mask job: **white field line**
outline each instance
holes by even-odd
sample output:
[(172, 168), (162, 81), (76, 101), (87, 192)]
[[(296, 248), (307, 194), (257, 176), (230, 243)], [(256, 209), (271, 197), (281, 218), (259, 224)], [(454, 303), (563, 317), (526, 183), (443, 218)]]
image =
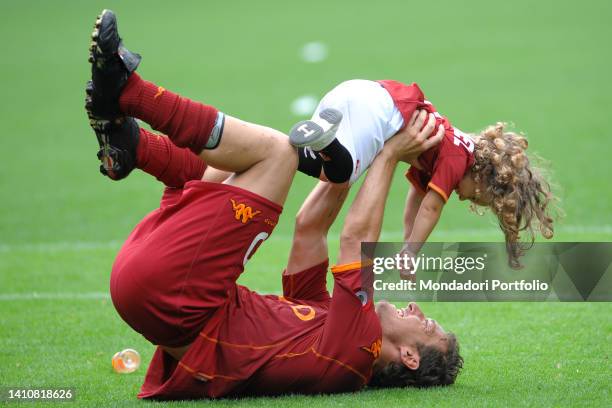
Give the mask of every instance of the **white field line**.
[[(0, 294), (0, 302), (7, 301), (20, 301), (43, 300), (110, 300), (110, 293), (106, 292), (85, 292), (81, 293), (59, 292), (25, 292), (23, 293), (10, 293)], [(258, 291), (257, 292), (265, 295), (269, 294), (276, 295), (280, 295), (283, 293), (276, 291), (268, 292)]]
[(121, 246), (122, 241), (113, 240), (111, 241), (102, 242), (64, 241), (35, 243), (15, 244), (0, 244), (0, 253), (3, 253), (17, 251), (40, 252), (69, 251), (81, 251), (101, 249), (115, 249)]
[(0, 294), (0, 301), (38, 300), (103, 300), (110, 299), (110, 294), (103, 292), (86, 292), (80, 293), (58, 292), (59, 293), (51, 292), (42, 293), (38, 292), (26, 292), (24, 293), (10, 293)]
[[(14, 251), (41, 252), (68, 251), (81, 251), (103, 249), (117, 249), (122, 245), (122, 241), (116, 240), (98, 242), (94, 241), (89, 242), (85, 241), (65, 241), (34, 243), (16, 244), (4, 244), (0, 243), (0, 254)], [(495, 236), (500, 235), (496, 227), (489, 229), (469, 229), (439, 230), (434, 232), (437, 238), (452, 237), (455, 241), (457, 237), (473, 238), (480, 236)], [(556, 232), (570, 234), (608, 234), (612, 235), (612, 225), (588, 226), (576, 226), (568, 225), (557, 228)], [(383, 231), (380, 240), (400, 240), (403, 236), (403, 231)], [(287, 234), (272, 234), (268, 241), (278, 241), (291, 242), (292, 236)], [(327, 238), (329, 242), (337, 242), (339, 237), (331, 235)]]
[[(17, 251), (40, 252), (69, 251), (80, 251), (102, 249), (117, 249), (122, 245), (121, 241), (114, 240), (103, 242), (74, 242), (66, 241), (46, 243), (18, 244), (0, 244), (0, 254)], [(85, 292), (81, 293), (59, 292), (26, 292), (24, 293), (0, 293), (0, 301), (41, 300), (100, 300), (111, 299), (108, 292)], [(558, 232), (578, 234), (612, 234), (612, 225), (602, 225), (600, 226), (564, 226), (558, 229)], [(458, 230), (437, 231), (436, 235), (442, 238), (459, 236), (463, 237), (488, 236), (496, 233), (496, 229), (456, 229)], [(396, 240), (401, 239), (403, 231), (386, 231), (381, 234), (381, 240)], [(291, 236), (284, 234), (273, 234), (268, 240), (290, 242)], [(338, 237), (329, 236), (328, 242), (338, 242)]]

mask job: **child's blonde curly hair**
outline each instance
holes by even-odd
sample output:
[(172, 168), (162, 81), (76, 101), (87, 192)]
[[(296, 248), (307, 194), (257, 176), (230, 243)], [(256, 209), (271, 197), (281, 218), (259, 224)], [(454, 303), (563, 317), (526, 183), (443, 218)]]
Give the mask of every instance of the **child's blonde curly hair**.
[[(553, 219), (550, 215), (550, 204), (555, 198), (552, 193), (550, 185), (540, 169), (531, 164), (526, 152), (528, 145), (527, 139), (522, 135), (505, 130), (506, 124), (501, 122), (487, 128), (474, 138), (475, 144), (474, 154), (475, 162), (472, 168), (472, 175), (477, 186), (475, 196), (477, 202), (480, 197), (486, 196), (489, 206), (498, 219), (500, 227), (504, 233), (505, 237), (509, 265), (514, 268), (521, 268), (519, 259), (536, 239), (534, 230), (537, 225), (541, 233), (547, 240), (553, 237)], [(519, 234), (525, 230), (529, 236), (529, 241), (521, 243)]]

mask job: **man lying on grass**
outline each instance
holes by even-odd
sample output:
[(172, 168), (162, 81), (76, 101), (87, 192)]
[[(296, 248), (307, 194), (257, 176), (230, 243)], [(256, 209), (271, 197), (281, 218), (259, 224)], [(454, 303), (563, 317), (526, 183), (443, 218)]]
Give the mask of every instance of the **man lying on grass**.
[[(457, 340), (431, 319), (427, 319), (414, 303), (400, 311), (387, 302), (373, 303), (371, 288), (363, 285), (360, 272), (360, 241), (377, 241), (392, 177), (398, 161), (409, 161), (441, 140), (442, 133), (429, 139), (434, 127), (410, 125), (387, 143), (372, 166), (346, 220), (341, 242), (338, 266), (332, 267), (335, 284), (332, 298), (326, 288), (327, 261), (326, 230), (296, 235), (290, 261), (282, 277), (284, 296), (260, 295), (236, 283), (250, 257), (272, 232), (277, 223), (298, 165), (297, 151), (280, 132), (224, 115), (213, 107), (191, 101), (143, 79), (134, 73), (141, 57), (124, 48), (119, 37), (114, 14), (106, 9), (97, 21), (91, 50), (92, 78), (87, 89), (86, 109), (99, 142), (102, 174), (119, 181), (137, 167), (166, 184), (160, 207), (145, 217), (128, 237), (113, 265), (110, 289), (114, 306), (125, 321), (157, 347), (140, 393), (139, 398), (177, 399), (294, 393), (328, 393), (354, 391), (369, 386), (444, 385), (453, 383), (462, 364)], [(134, 116), (169, 136), (158, 135), (138, 127)], [(321, 212), (322, 208), (312, 199), (312, 206), (303, 211)], [(309, 260), (296, 254), (309, 247)]]

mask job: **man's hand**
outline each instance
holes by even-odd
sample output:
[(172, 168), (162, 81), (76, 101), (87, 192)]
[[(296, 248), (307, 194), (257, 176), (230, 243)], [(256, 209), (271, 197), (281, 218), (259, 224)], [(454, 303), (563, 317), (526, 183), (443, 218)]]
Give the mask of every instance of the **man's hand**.
[[(443, 124), (439, 126), (435, 135), (431, 136), (435, 129), (435, 118), (433, 114), (429, 114), (424, 110), (415, 110), (407, 126), (385, 143), (383, 152), (392, 156), (397, 160), (409, 163), (414, 163), (420, 154), (441, 142), (444, 136), (444, 129)], [(423, 126), (427, 119), (427, 125)]]

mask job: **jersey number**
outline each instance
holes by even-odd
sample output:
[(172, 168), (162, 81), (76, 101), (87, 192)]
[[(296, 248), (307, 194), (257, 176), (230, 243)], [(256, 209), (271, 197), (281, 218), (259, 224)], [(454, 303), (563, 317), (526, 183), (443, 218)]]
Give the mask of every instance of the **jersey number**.
[(458, 146), (462, 146), (471, 154), (474, 150), (474, 143), (470, 136), (463, 132), (455, 128), (454, 131), (454, 145)]
[(246, 265), (247, 261), (249, 260), (258, 244), (264, 241), (270, 235), (266, 232), (260, 232), (260, 233), (256, 235), (252, 242), (247, 250), (243, 260), (243, 266)]
[[(293, 312), (300, 320), (305, 321), (309, 321), (315, 318), (316, 312), (312, 306), (306, 305), (296, 304), (288, 300), (281, 296), (279, 296), (279, 300), (283, 301), (289, 304)], [(243, 266), (247, 263), (258, 244), (265, 240), (270, 235), (266, 232), (259, 232), (253, 240), (246, 252), (243, 262)]]
[(295, 302), (290, 301), (283, 296), (279, 296), (278, 299), (282, 302), (287, 303), (291, 308), (293, 312), (300, 320), (305, 321), (309, 321), (315, 318), (316, 312), (314, 308), (308, 305), (298, 304), (293, 303)]

